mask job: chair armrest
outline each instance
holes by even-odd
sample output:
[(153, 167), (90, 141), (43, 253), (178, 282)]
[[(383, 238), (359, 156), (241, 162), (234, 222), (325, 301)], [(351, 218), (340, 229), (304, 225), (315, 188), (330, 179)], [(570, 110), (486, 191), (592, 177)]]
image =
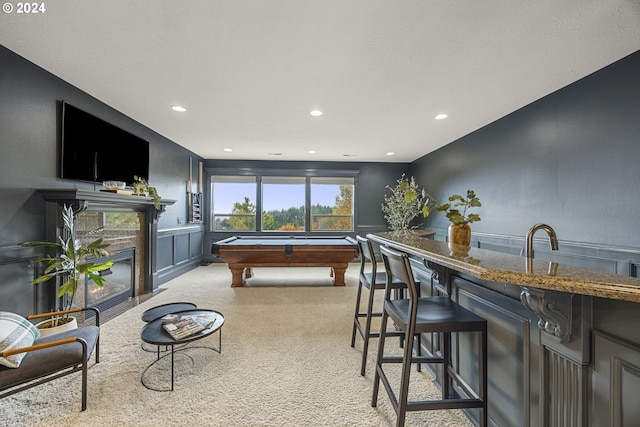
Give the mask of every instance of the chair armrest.
[(63, 339), (41, 344), (9, 350), (4, 351), (0, 353), (1, 357), (5, 357), (21, 353), (39, 350), (55, 346), (63, 345), (76, 342), (82, 340), (82, 338), (74, 337)]
[(26, 317), (30, 320), (35, 319), (44, 318), (61, 315), (81, 312), (86, 311), (93, 311), (95, 314), (96, 322), (96, 326), (100, 326), (100, 313), (98, 309), (94, 307), (86, 307), (82, 308), (77, 308), (66, 310), (45, 313), (33, 314)]

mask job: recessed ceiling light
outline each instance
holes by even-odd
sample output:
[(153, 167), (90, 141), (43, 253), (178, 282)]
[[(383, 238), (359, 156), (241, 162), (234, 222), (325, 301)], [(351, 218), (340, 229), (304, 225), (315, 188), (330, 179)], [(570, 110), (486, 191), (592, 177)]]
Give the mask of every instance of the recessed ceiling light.
[(443, 114), (439, 114), (436, 116), (435, 117), (436, 120), (442, 120), (447, 118), (448, 116), (447, 114), (441, 113)]
[(232, 152), (232, 149), (230, 148), (224, 148), (223, 151), (228, 152)]
[(315, 117), (321, 116), (323, 113), (322, 111), (315, 109), (311, 111), (310, 114), (311, 115)]
[(310, 150), (309, 149), (308, 154), (316, 154), (316, 151), (314, 150)]
[(183, 107), (179, 105), (173, 105), (172, 104), (171, 109), (178, 112), (186, 112), (186, 108)]
[(392, 152), (387, 152), (386, 155), (388, 156), (392, 156), (396, 153)]

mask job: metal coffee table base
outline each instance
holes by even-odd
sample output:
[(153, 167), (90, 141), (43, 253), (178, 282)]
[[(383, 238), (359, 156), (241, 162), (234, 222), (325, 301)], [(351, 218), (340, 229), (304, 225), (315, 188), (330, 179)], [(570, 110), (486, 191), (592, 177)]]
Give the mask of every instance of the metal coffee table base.
[[(221, 328), (219, 330), (218, 348), (201, 345), (196, 345), (182, 344), (165, 346), (167, 347), (171, 347), (170, 352), (167, 352), (161, 355), (160, 345), (157, 346), (157, 359), (145, 368), (141, 376), (141, 382), (144, 387), (150, 390), (163, 392), (170, 391), (174, 391), (175, 371), (175, 358), (176, 354), (187, 357), (191, 360), (191, 364), (193, 367), (194, 362), (193, 358), (184, 352), (193, 349), (208, 349), (221, 354)], [(150, 369), (157, 363), (167, 357), (171, 357), (171, 389), (159, 389), (146, 384), (144, 379), (147, 372)]]
[[(175, 339), (165, 332), (162, 325), (162, 319), (158, 318), (147, 323), (141, 330), (141, 339), (145, 343), (157, 346), (157, 357), (143, 372), (141, 376), (141, 382), (147, 389), (158, 391), (174, 391), (175, 367), (175, 359), (176, 353), (182, 354), (189, 349), (203, 348), (212, 350), (221, 353), (221, 333), (224, 322), (224, 315), (218, 311), (201, 309), (191, 309), (175, 312), (173, 313), (181, 317), (213, 319), (207, 328), (193, 335), (180, 339)], [(145, 375), (149, 370), (161, 360), (169, 356), (171, 357), (171, 389), (160, 389), (149, 386), (145, 381)], [(207, 337), (218, 331), (219, 336), (217, 348), (200, 345), (189, 345), (192, 343)], [(170, 347), (171, 351), (161, 356), (161, 346), (166, 349)], [(193, 362), (193, 358), (185, 354)]]

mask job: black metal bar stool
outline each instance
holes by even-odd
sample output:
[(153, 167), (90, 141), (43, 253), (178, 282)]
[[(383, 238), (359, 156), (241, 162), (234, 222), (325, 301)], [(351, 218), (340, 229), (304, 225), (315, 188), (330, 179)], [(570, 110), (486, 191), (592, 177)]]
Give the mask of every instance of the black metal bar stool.
[[(406, 411), (476, 408), (481, 408), (480, 426), (487, 426), (487, 321), (459, 305), (447, 297), (430, 297), (420, 298), (414, 281), (410, 263), (407, 255), (381, 246), (381, 251), (389, 283), (393, 280), (399, 280), (408, 284), (409, 299), (390, 299), (390, 287), (386, 287), (382, 316), (372, 400), (372, 407), (376, 407), (380, 380), (383, 383), (397, 416), (397, 427), (404, 426)], [(478, 393), (452, 368), (451, 347), (451, 334), (455, 332), (472, 332), (478, 335), (481, 351), (478, 355), (479, 368), (478, 375)], [(443, 363), (442, 400), (408, 401), (408, 394), (411, 363)], [(441, 357), (413, 355), (414, 336), (427, 332), (442, 333)], [(403, 331), (405, 342), (403, 356), (385, 356), (384, 350), (387, 322), (390, 317), (397, 328)], [(402, 369), (399, 394), (397, 398), (382, 366), (387, 363), (402, 363)], [(466, 395), (462, 397), (455, 395), (453, 388), (454, 381)]]
[[(373, 312), (374, 298), (375, 290), (381, 290), (385, 288), (387, 283), (387, 275), (385, 271), (378, 272), (376, 259), (373, 246), (370, 240), (359, 236), (355, 236), (358, 242), (361, 261), (358, 287), (351, 341), (351, 347), (355, 346), (356, 332), (357, 330), (363, 339), (363, 344), (361, 368), (361, 376), (365, 375), (367, 356), (370, 337), (379, 337), (379, 331), (371, 331), (372, 317), (382, 317), (382, 311)], [(396, 290), (397, 295), (401, 290), (406, 289), (407, 285), (398, 279), (394, 279), (392, 283), (392, 289)], [(369, 292), (367, 302), (366, 311), (361, 311), (361, 300), (363, 287)], [(393, 335), (403, 337), (404, 333), (399, 332)], [(361, 319), (364, 319), (364, 326)], [(416, 283), (419, 288), (419, 282)]]

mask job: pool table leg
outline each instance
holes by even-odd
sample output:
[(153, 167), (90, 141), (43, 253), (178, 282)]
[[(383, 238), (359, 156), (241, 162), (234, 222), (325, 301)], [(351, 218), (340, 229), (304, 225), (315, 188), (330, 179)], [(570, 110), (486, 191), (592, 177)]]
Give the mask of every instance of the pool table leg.
[(231, 287), (243, 287), (244, 285), (244, 276), (243, 278), (244, 268), (242, 267), (238, 267), (234, 265), (230, 264), (229, 268), (232, 274), (232, 282)]
[(332, 266), (332, 270), (334, 278), (334, 286), (345, 286), (345, 283), (344, 278), (346, 269), (348, 266), (348, 264), (337, 264), (339, 265), (334, 265)]

